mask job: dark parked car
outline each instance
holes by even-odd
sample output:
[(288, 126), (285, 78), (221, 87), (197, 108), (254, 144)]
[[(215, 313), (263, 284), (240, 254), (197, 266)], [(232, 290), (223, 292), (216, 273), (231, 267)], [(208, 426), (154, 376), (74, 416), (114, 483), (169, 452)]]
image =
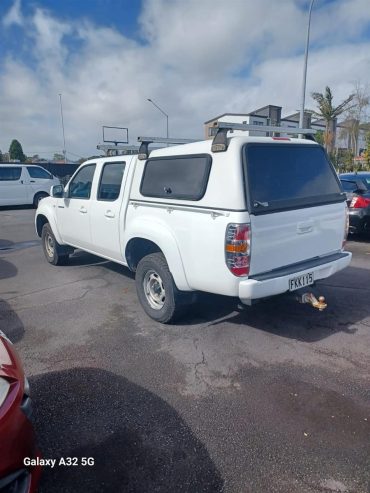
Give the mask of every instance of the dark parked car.
[(35, 459), (40, 457), (35, 441), (34, 430), (29, 419), (31, 412), (31, 401), (29, 395), (28, 383), (25, 378), (22, 366), (18, 356), (12, 344), (0, 330), (0, 493), (36, 493), (41, 471), (40, 466), (31, 467), (24, 464), (24, 458)]
[(349, 229), (351, 233), (370, 233), (370, 172), (360, 172), (356, 173), (348, 173), (340, 174), (339, 176), (343, 189), (347, 196), (347, 202), (349, 209)]

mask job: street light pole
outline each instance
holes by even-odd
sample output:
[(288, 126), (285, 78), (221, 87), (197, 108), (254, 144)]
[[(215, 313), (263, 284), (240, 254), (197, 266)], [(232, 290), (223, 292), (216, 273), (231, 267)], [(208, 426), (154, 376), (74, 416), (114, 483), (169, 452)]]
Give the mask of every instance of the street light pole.
[(300, 112), (299, 127), (303, 129), (304, 119), (304, 113), (305, 99), (306, 87), (307, 67), (308, 53), (310, 33), (311, 14), (313, 5), (315, 0), (311, 0), (309, 11), (308, 19), (307, 34), (305, 51), (304, 66), (303, 72), (302, 91), (301, 108)]
[(64, 122), (63, 116), (62, 99), (62, 94), (59, 94), (60, 102), (61, 120), (62, 124), (63, 142), (64, 147), (63, 148), (64, 159), (65, 165), (67, 161), (66, 158), (66, 148), (65, 139)]
[(153, 104), (166, 118), (166, 136), (168, 139), (169, 135), (169, 118), (168, 114), (163, 111), (152, 99), (148, 98), (147, 100)]

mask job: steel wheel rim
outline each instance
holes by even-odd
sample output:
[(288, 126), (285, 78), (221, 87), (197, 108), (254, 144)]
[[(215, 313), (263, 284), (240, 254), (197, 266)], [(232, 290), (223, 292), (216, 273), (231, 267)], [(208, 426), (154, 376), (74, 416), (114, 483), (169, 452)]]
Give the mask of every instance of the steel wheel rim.
[(153, 270), (146, 271), (143, 281), (143, 286), (145, 295), (147, 300), (152, 309), (158, 310), (162, 309), (165, 303), (165, 290), (163, 282), (161, 278), (157, 272)]
[(48, 256), (52, 258), (54, 256), (54, 252), (55, 246), (53, 237), (48, 233), (45, 236), (45, 248), (48, 255)]

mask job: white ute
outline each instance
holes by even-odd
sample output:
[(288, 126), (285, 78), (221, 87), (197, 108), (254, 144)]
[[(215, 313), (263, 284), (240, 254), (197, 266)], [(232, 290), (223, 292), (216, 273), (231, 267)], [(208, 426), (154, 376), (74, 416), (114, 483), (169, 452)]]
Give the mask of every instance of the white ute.
[[(348, 226), (346, 199), (335, 172), (322, 147), (313, 141), (301, 138), (277, 137), (228, 136), (228, 131), (235, 129), (247, 130), (251, 126), (218, 122), (214, 139), (153, 150), (149, 156), (148, 146), (155, 138), (140, 138), (141, 147), (138, 155), (120, 155), (89, 160), (81, 165), (65, 187), (53, 187), (52, 196), (41, 201), (36, 213), (35, 223), (48, 262), (57, 266), (64, 263), (76, 247), (123, 265), (136, 272), (136, 287), (139, 300), (147, 314), (156, 321), (167, 323), (175, 321), (193, 300), (196, 290), (239, 298), (243, 304), (250, 304), (255, 300), (299, 289), (335, 274), (350, 264), (351, 254), (343, 250)], [(287, 131), (276, 127), (266, 127), (271, 133)], [(313, 130), (293, 129), (296, 133), (313, 134)]]

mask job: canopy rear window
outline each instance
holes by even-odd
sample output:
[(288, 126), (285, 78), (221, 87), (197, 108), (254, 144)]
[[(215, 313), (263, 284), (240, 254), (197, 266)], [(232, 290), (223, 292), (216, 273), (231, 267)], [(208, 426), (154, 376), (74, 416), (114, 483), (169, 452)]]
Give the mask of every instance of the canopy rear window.
[(244, 147), (247, 180), (249, 187), (248, 195), (251, 211), (257, 214), (286, 209), (297, 208), (335, 202), (344, 201), (345, 197), (342, 193), (338, 178), (322, 147), (313, 145), (291, 144), (249, 144)]

